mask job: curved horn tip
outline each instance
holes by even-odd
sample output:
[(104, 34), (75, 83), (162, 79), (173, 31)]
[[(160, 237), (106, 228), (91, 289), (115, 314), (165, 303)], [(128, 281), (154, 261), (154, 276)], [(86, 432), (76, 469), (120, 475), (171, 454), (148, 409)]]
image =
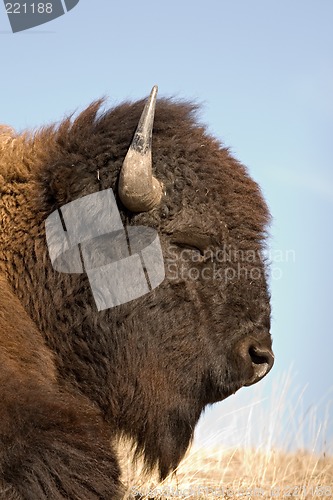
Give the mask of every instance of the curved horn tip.
[(148, 211), (159, 205), (163, 192), (163, 188), (161, 184), (152, 174), (152, 134), (156, 100), (158, 88), (156, 84), (152, 89), (149, 97), (146, 102), (131, 144), (124, 160), (120, 173), (118, 189), (119, 196), (125, 207), (134, 212)]
[(152, 89), (151, 92), (151, 94), (150, 95), (155, 97), (156, 94), (157, 96), (158, 90), (158, 85), (155, 84)]

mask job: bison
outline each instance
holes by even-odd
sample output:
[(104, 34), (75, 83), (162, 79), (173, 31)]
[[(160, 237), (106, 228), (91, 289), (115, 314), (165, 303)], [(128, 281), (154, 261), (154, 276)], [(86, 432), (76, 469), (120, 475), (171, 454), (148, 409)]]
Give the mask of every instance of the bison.
[[(72, 499), (117, 499), (124, 494), (113, 440), (123, 434), (134, 440), (136, 454), (143, 456), (147, 470), (157, 469), (162, 479), (176, 468), (190, 444), (196, 424), (205, 406), (224, 399), (242, 387), (254, 384), (269, 372), (274, 361), (270, 331), (270, 297), (267, 284), (267, 264), (264, 257), (270, 215), (260, 190), (247, 171), (197, 120), (197, 105), (190, 102), (156, 98), (156, 86), (146, 101), (126, 102), (106, 111), (102, 110), (103, 100), (95, 102), (79, 115), (33, 132), (17, 133), (8, 127), (2, 126), (0, 137), (0, 206), (1, 220), (0, 243), (0, 497), (7, 500)], [(86, 272), (61, 272), (52, 265), (46, 237), (46, 222), (50, 216), (74, 201), (111, 189), (124, 227), (150, 227), (158, 234), (163, 260), (165, 277), (159, 285), (135, 299), (101, 310), (97, 308)], [(105, 218), (92, 206), (91, 211), (96, 223)]]

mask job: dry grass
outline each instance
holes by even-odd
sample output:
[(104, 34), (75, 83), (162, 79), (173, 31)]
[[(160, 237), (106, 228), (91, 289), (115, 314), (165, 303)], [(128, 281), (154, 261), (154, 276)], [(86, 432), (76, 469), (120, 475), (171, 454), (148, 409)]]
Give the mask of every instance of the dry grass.
[[(194, 444), (174, 474), (161, 483), (154, 477), (146, 477), (143, 472), (142, 463), (134, 464), (129, 444), (123, 441), (119, 443), (123, 481), (127, 488), (127, 499), (177, 499), (292, 498), (303, 499), (322, 498), (333, 499), (333, 449), (330, 440), (330, 420), (328, 408), (326, 417), (319, 412), (319, 407), (307, 409), (303, 407), (305, 389), (294, 388), (293, 375), (289, 372), (276, 379), (276, 385), (269, 389), (267, 398), (264, 394), (265, 386), (262, 382), (256, 390), (248, 393), (249, 399), (243, 399), (243, 408), (239, 399), (223, 403), (223, 409), (216, 421), (209, 423), (209, 417), (203, 420), (202, 433), (207, 439), (195, 439)], [(207, 430), (220, 429), (209, 438)], [(302, 450), (290, 452), (285, 450)]]
[(176, 498), (180, 499), (255, 498), (285, 498), (290, 497), (304, 499), (320, 497), (333, 499), (333, 456), (318, 456), (305, 452), (289, 454), (279, 451), (273, 451), (264, 453), (248, 449), (231, 450), (213, 449), (197, 449), (189, 452), (182, 462), (174, 475), (166, 479), (163, 483), (159, 483), (155, 478), (145, 478), (140, 465), (134, 466), (130, 459), (123, 458), (124, 481), (127, 487), (127, 499), (139, 498), (148, 499), (152, 498), (159, 499)]

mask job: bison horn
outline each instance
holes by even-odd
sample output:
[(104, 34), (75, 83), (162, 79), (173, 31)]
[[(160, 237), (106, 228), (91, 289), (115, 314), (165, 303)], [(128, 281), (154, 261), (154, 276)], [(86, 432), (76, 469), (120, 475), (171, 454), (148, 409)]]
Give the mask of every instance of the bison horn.
[(140, 119), (131, 144), (125, 158), (121, 169), (119, 181), (119, 195), (121, 200), (125, 207), (134, 212), (142, 212), (147, 211), (157, 206), (160, 202), (162, 195), (162, 185), (152, 174), (152, 133), (157, 93), (158, 87), (154, 86), (146, 103)]

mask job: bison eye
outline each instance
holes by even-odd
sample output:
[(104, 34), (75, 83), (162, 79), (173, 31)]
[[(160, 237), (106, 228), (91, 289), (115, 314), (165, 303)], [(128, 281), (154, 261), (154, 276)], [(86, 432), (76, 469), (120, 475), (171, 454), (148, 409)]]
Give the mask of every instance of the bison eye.
[(204, 257), (205, 251), (206, 250), (193, 245), (186, 244), (175, 242), (174, 242), (180, 249), (184, 249), (187, 250), (192, 251), (195, 253), (200, 254), (200, 256)]
[(179, 247), (185, 249), (187, 249), (200, 254), (203, 258), (205, 256), (205, 252), (209, 247), (211, 243), (209, 236), (195, 232), (193, 232), (189, 231), (175, 232), (172, 236), (171, 241)]

